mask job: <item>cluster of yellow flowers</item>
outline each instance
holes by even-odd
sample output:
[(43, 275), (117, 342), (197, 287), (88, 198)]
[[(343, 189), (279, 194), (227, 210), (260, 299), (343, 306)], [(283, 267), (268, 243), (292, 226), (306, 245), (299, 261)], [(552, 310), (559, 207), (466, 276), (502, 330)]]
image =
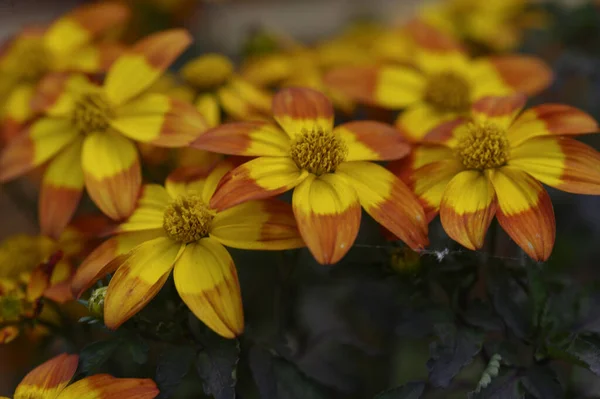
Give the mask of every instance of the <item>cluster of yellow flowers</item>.
[[(550, 256), (556, 235), (552, 203), (541, 183), (572, 193), (600, 194), (600, 153), (568, 136), (599, 132), (595, 119), (569, 105), (543, 104), (523, 111), (527, 97), (543, 91), (552, 81), (551, 69), (539, 59), (514, 53), (472, 58), (457, 37), (432, 23), (429, 13), (397, 28), (349, 31), (333, 39), (309, 47), (287, 40), (277, 52), (249, 57), (238, 70), (223, 54), (205, 54), (188, 62), (176, 73), (165, 72), (192, 41), (188, 31), (177, 29), (155, 33), (130, 46), (111, 41), (110, 30), (127, 21), (127, 7), (114, 3), (95, 3), (65, 15), (45, 29), (23, 31), (9, 42), (0, 57), (0, 108), (5, 145), (0, 155), (0, 182), (6, 182), (39, 167), (43, 167), (39, 203), (40, 232), (54, 244), (65, 233), (85, 190), (97, 207), (116, 224), (98, 230), (111, 237), (93, 250), (74, 273), (65, 273), (77, 298), (108, 274), (113, 274), (104, 301), (104, 323), (114, 330), (141, 310), (160, 290), (173, 271), (175, 285), (182, 300), (196, 316), (219, 335), (233, 339), (245, 330), (237, 270), (226, 247), (253, 250), (284, 250), (306, 246), (320, 264), (335, 264), (347, 254), (359, 233), (362, 210), (416, 252), (428, 246), (428, 224), (438, 213), (449, 237), (471, 250), (482, 248), (486, 231), (494, 217), (509, 235), (533, 260), (544, 261)], [(142, 166), (166, 151), (179, 162), (163, 184), (143, 184)], [(394, 124), (384, 123), (381, 110), (400, 111)], [(351, 120), (356, 109), (365, 110), (374, 120)], [(291, 204), (274, 197), (293, 190)], [(335, 111), (351, 121), (334, 126)], [(468, 26), (469, 32), (481, 34), (483, 27)], [(10, 263), (9, 258), (0, 265), (0, 277)], [(509, 2), (486, 1), (487, 6)], [(0, 317), (6, 312), (0, 299)]]

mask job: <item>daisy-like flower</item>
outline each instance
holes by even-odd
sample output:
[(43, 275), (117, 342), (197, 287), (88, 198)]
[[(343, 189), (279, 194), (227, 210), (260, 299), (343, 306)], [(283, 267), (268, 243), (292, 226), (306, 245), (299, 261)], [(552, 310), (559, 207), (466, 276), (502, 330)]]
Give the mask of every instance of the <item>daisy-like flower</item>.
[(418, 142), (433, 128), (443, 122), (456, 119), (457, 116), (467, 116), (472, 104), (482, 97), (508, 95), (517, 91), (529, 94), (535, 94), (548, 86), (552, 78), (551, 70), (540, 60), (534, 57), (518, 55), (508, 55), (471, 59), (461, 46), (455, 40), (422, 22), (414, 21), (406, 27), (405, 32), (410, 38), (414, 50), (412, 66), (386, 65), (371, 67), (344, 67), (333, 70), (324, 78), (328, 85), (359, 101), (392, 110), (405, 109), (396, 120), (396, 125), (410, 140)]
[(131, 217), (117, 229), (121, 234), (109, 240), (92, 253), (80, 267), (73, 281), (73, 292), (79, 296), (96, 281), (108, 273), (116, 271), (109, 284), (104, 307), (104, 322), (110, 328), (117, 328), (143, 308), (159, 291), (173, 270), (175, 286), (180, 296), (194, 314), (210, 328), (224, 337), (233, 338), (243, 332), (244, 324), (240, 289), (234, 262), (225, 246), (242, 249), (277, 250), (296, 248), (305, 246), (298, 232), (290, 205), (276, 200), (251, 201), (225, 209), (215, 209), (209, 205), (219, 181), (234, 165), (225, 160), (208, 173), (201, 171), (197, 176), (195, 170), (181, 169), (170, 176), (164, 187), (157, 185), (145, 185), (138, 206)]
[(221, 109), (230, 117), (236, 120), (264, 119), (268, 116), (271, 102), (271, 95), (237, 74), (231, 61), (223, 55), (211, 53), (196, 58), (186, 63), (179, 72), (185, 83), (197, 91), (198, 96), (195, 102), (198, 109), (213, 127), (220, 123)]
[(100, 2), (96, 4), (82, 6), (61, 17), (45, 29), (28, 28), (19, 33), (6, 44), (4, 50), (0, 52), (0, 118), (15, 131), (14, 125), (20, 125), (31, 117), (34, 110), (31, 108), (32, 100), (37, 85), (42, 77), (52, 72), (63, 71), (94, 73), (106, 70), (118, 52), (114, 45), (102, 44), (93, 44), (94, 39), (112, 27), (125, 21), (129, 14), (128, 8), (121, 4)]
[(234, 155), (258, 157), (232, 170), (221, 182), (209, 205), (216, 209), (224, 209), (248, 200), (272, 197), (293, 189), (293, 210), (302, 236), (313, 255), (322, 265), (338, 262), (348, 251), (356, 239), (361, 219), (361, 206), (376, 220), (400, 238), (412, 248), (419, 249), (427, 245), (427, 228), (423, 210), (414, 195), (403, 183), (384, 168), (370, 161), (397, 159), (409, 153), (409, 147), (397, 130), (391, 126), (373, 121), (356, 121), (333, 127), (334, 112), (331, 101), (322, 93), (306, 88), (287, 88), (277, 93), (273, 99), (272, 113), (280, 127), (268, 122), (244, 122), (224, 124), (203, 134), (191, 145), (197, 148)]
[(0, 183), (20, 175), (45, 162), (50, 161), (43, 178), (39, 204), (39, 216), (42, 233), (57, 237), (71, 218), (79, 202), (84, 185), (92, 199), (103, 213), (116, 220), (129, 216), (134, 208), (141, 184), (140, 164), (137, 150), (133, 140), (168, 147), (183, 147), (207, 127), (203, 118), (190, 104), (156, 93), (143, 93), (191, 42), (189, 34), (181, 29), (154, 34), (137, 43), (131, 51), (119, 57), (109, 70), (103, 86), (95, 85), (82, 75), (69, 76), (55, 75), (49, 78), (43, 90), (46, 115), (35, 122), (21, 135), (11, 142), (0, 155)]
[(582, 194), (600, 194), (600, 154), (588, 146), (567, 136), (598, 132), (598, 126), (592, 117), (570, 106), (555, 104), (540, 105), (520, 113), (525, 103), (525, 95), (512, 95), (503, 97), (490, 97), (479, 100), (472, 107), (472, 119), (457, 124), (450, 122), (435, 131), (436, 137), (427, 137), (430, 142), (417, 146), (409, 158), (391, 163), (388, 167), (412, 187), (424, 205), (430, 219), (440, 212), (442, 225), (449, 236), (467, 248), (474, 250), (482, 247), (486, 231), (495, 215), (502, 227), (517, 244), (534, 260), (543, 261), (550, 257), (555, 237), (555, 221), (551, 200), (541, 183), (568, 192)]
[[(61, 354), (40, 365), (28, 373), (19, 384), (14, 393), (14, 399), (34, 398), (39, 399), (78, 399), (85, 398), (102, 399), (117, 398), (140, 399), (153, 399), (160, 393), (154, 382), (149, 379), (117, 378), (104, 374), (89, 376), (71, 384), (69, 383), (74, 376), (78, 367), (79, 357), (75, 355)], [(1, 396), (0, 399), (10, 399)]]

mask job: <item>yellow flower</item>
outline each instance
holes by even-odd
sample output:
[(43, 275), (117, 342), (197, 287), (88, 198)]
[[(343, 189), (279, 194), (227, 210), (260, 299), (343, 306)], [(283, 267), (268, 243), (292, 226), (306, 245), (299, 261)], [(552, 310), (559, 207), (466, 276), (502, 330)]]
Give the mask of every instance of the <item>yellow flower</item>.
[(555, 238), (555, 221), (550, 198), (540, 182), (567, 192), (600, 195), (600, 154), (589, 146), (567, 137), (572, 135), (598, 132), (598, 125), (592, 117), (570, 106), (555, 104), (540, 105), (520, 113), (525, 103), (525, 95), (513, 95), (505, 97), (487, 97), (476, 102), (472, 108), (472, 118), (443, 125), (421, 145), (417, 146), (409, 158), (387, 166), (411, 186), (424, 205), (429, 219), (440, 213), (442, 225), (449, 236), (467, 248), (474, 250), (482, 247), (486, 232), (494, 216), (509, 235), (530, 257), (538, 261), (544, 261), (550, 256)]
[(181, 147), (186, 145), (207, 127), (201, 115), (189, 104), (161, 94), (143, 93), (191, 42), (189, 34), (183, 30), (172, 30), (155, 34), (140, 41), (131, 50), (118, 58), (108, 72), (103, 86), (98, 86), (81, 75), (68, 76), (54, 75), (43, 90), (46, 94), (45, 116), (34, 122), (25, 133), (9, 143), (0, 156), (0, 181), (5, 181), (20, 175), (45, 162), (51, 160), (43, 178), (39, 210), (42, 233), (58, 237), (76, 210), (84, 186), (92, 199), (105, 214), (116, 220), (125, 218), (132, 212), (141, 184), (140, 164), (136, 147), (132, 140), (168, 147)]
[(116, 270), (109, 284), (104, 306), (104, 321), (109, 328), (116, 328), (141, 310), (160, 290), (173, 270), (175, 285), (180, 296), (194, 314), (209, 327), (222, 336), (232, 338), (242, 333), (244, 325), (240, 290), (235, 265), (225, 246), (244, 249), (277, 250), (296, 248), (305, 246), (300, 236), (289, 204), (275, 200), (251, 201), (224, 209), (214, 209), (209, 205), (220, 179), (234, 166), (225, 160), (209, 172), (183, 168), (175, 172), (167, 179), (165, 186), (145, 185), (137, 208), (128, 220), (119, 227), (117, 236), (107, 241), (94, 251), (79, 268), (73, 282), (73, 292), (79, 296), (98, 279)]
[(419, 141), (433, 128), (443, 122), (454, 119), (458, 116), (467, 116), (472, 104), (479, 99), (491, 95), (507, 95), (517, 91), (534, 94), (539, 92), (550, 84), (552, 77), (551, 70), (540, 60), (534, 57), (515, 55), (509, 55), (471, 59), (456, 41), (428, 25), (418, 22), (414, 22), (406, 27), (405, 31), (410, 37), (414, 47), (413, 60), (414, 66), (388, 65), (369, 67), (344, 67), (333, 70), (326, 77), (326, 84), (361, 102), (393, 110), (406, 108), (395, 121), (397, 126), (411, 141)]
[(221, 109), (230, 117), (237, 120), (264, 119), (268, 113), (271, 102), (271, 95), (237, 74), (233, 65), (227, 57), (219, 54), (210, 53), (196, 58), (186, 63), (180, 70), (180, 74), (186, 84), (195, 89), (199, 94), (196, 100), (196, 105), (199, 111), (207, 120), (210, 126), (217, 126), (220, 122)]
[(223, 209), (248, 200), (272, 197), (293, 189), (293, 209), (301, 234), (317, 261), (323, 264), (336, 263), (349, 251), (358, 233), (361, 216), (361, 206), (376, 220), (413, 248), (418, 249), (427, 245), (427, 230), (423, 210), (410, 190), (383, 167), (369, 161), (381, 161), (401, 158), (409, 152), (409, 147), (393, 126), (373, 121), (354, 121), (334, 128), (333, 105), (325, 95), (309, 88), (289, 88), (279, 91), (274, 98), (272, 113), (280, 127), (268, 122), (243, 122), (224, 124), (203, 134), (193, 143), (192, 147), (233, 155), (257, 157), (237, 168), (224, 177), (210, 203), (215, 209)]
[[(95, 375), (87, 377), (70, 384), (71, 380), (74, 376), (78, 367), (79, 357), (75, 355), (61, 354), (35, 368), (24, 377), (15, 390), (14, 399), (32, 398), (41, 399), (70, 399), (93, 398), (98, 399), (121, 398), (154, 399), (159, 393), (155, 383), (150, 379), (116, 378), (106, 374)], [(10, 399), (1, 396), (0, 399)]]
[(129, 14), (128, 9), (120, 4), (100, 2), (96, 4), (83, 6), (76, 9), (55, 21), (46, 29), (25, 29), (8, 42), (5, 49), (0, 56), (0, 120), (9, 125), (15, 124), (19, 125), (28, 120), (34, 111), (30, 106), (38, 83), (43, 77), (52, 72), (63, 71), (74, 71), (88, 73), (95, 73), (105, 70), (113, 60), (118, 50), (114, 45), (104, 44), (91, 44), (95, 39), (112, 27), (125, 21)]

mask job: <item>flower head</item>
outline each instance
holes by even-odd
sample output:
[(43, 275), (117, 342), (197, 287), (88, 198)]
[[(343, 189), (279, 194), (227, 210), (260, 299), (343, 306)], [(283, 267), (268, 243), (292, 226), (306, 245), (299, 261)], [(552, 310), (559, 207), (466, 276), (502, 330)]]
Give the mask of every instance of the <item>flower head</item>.
[(176, 171), (167, 180), (165, 186), (145, 185), (138, 205), (129, 219), (119, 227), (117, 236), (107, 241), (91, 254), (78, 270), (73, 283), (73, 291), (79, 295), (101, 277), (116, 270), (109, 284), (104, 305), (104, 315), (106, 326), (116, 328), (143, 308), (158, 292), (173, 269), (175, 285), (180, 296), (194, 314), (217, 333), (225, 337), (234, 337), (242, 333), (244, 325), (239, 285), (235, 265), (225, 246), (245, 249), (278, 250), (304, 246), (289, 205), (275, 200), (250, 201), (224, 209), (213, 208), (210, 204), (218, 182), (234, 166), (226, 160), (209, 171), (187, 168)]
[(81, 379), (71, 385), (70, 382), (76, 372), (79, 360), (78, 355), (61, 354), (40, 365), (27, 374), (15, 389), (14, 399), (36, 398), (43, 399), (49, 399), (54, 398), (65, 399), (89, 397), (104, 399), (119, 397), (123, 398), (154, 399), (159, 393), (155, 383), (149, 379), (116, 378), (106, 374), (95, 375)]
[(409, 147), (395, 128), (382, 123), (371, 121), (355, 121), (333, 128), (333, 107), (331, 101), (322, 93), (306, 88), (288, 88), (277, 93), (273, 102), (273, 115), (279, 126), (266, 122), (245, 122), (225, 124), (204, 133), (191, 145), (197, 148), (228, 154), (258, 157), (234, 169), (224, 177), (210, 203), (214, 209), (224, 209), (248, 200), (271, 197), (293, 189), (293, 209), (302, 236), (316, 259), (323, 264), (335, 263), (341, 259), (351, 247), (359, 230), (362, 206), (372, 217), (399, 237), (411, 247), (417, 249), (427, 246), (427, 231), (423, 211), (410, 190), (384, 168), (371, 162), (401, 158), (408, 153)]
[(518, 94), (504, 97), (486, 97), (475, 102), (471, 110), (473, 118), (445, 123), (432, 131), (407, 159), (390, 163), (389, 168), (411, 186), (424, 205), (429, 219), (440, 213), (442, 225), (449, 236), (467, 248), (475, 250), (482, 247), (486, 231), (494, 216), (509, 235), (529, 256), (538, 261), (546, 260), (551, 254), (555, 236), (555, 221), (550, 198), (540, 182), (567, 192), (583, 194), (600, 194), (600, 154), (586, 145), (567, 136), (597, 132), (599, 127), (592, 117), (572, 107), (556, 104), (539, 105), (521, 113), (526, 97)]
[(172, 30), (152, 35), (140, 41), (128, 52), (119, 57), (108, 72), (104, 84), (100, 86), (81, 75), (53, 75), (44, 81), (38, 101), (43, 103), (46, 115), (33, 123), (27, 131), (9, 144), (0, 155), (0, 181), (11, 179), (49, 160), (43, 179), (39, 211), (42, 232), (55, 237), (61, 233), (76, 209), (84, 186), (92, 199), (105, 214), (116, 220), (124, 219), (132, 212), (141, 184), (140, 162), (137, 149), (132, 140), (167, 147), (183, 147), (207, 127), (203, 117), (189, 104), (161, 94), (144, 92), (191, 42), (189, 34), (182, 30)]
[(531, 56), (508, 55), (471, 59), (459, 43), (424, 23), (416, 21), (406, 26), (406, 32), (414, 48), (412, 60), (414, 65), (410, 66), (395, 65), (344, 67), (332, 70), (325, 78), (327, 84), (356, 100), (389, 109), (407, 109), (396, 119), (396, 124), (410, 141), (419, 141), (433, 128), (443, 122), (456, 119), (457, 116), (467, 116), (472, 106), (477, 100), (487, 96), (499, 96), (521, 91), (527, 94), (535, 94), (548, 86), (553, 78), (550, 69), (540, 60)]

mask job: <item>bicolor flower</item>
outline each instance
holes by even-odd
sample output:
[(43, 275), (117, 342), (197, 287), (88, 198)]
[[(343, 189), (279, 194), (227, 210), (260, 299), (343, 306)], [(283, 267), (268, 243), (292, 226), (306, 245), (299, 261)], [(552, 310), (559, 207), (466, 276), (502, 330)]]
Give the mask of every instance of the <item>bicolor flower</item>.
[(392, 126), (373, 121), (354, 121), (334, 128), (334, 113), (331, 101), (322, 93), (306, 88), (288, 88), (280, 91), (274, 97), (272, 113), (279, 126), (266, 122), (244, 122), (224, 124), (201, 135), (192, 145), (197, 148), (234, 155), (257, 157), (232, 171), (224, 177), (210, 203), (214, 209), (225, 209), (248, 200), (272, 197), (293, 189), (293, 208), (300, 232), (312, 254), (322, 264), (336, 263), (346, 254), (356, 239), (361, 219), (361, 206), (376, 220), (415, 250), (427, 245), (427, 228), (423, 210), (411, 191), (398, 179), (383, 167), (371, 162), (401, 158), (409, 152), (409, 146)]
[[(120, 398), (137, 399), (153, 399), (160, 393), (153, 381), (149, 379), (116, 378), (106, 374), (93, 375), (69, 384), (77, 370), (79, 359), (78, 355), (61, 354), (45, 362), (28, 373), (18, 385), (14, 393), (14, 399), (30, 398), (43, 399), (79, 399), (83, 398), (98, 399)], [(1, 396), (0, 399), (10, 399)]]
[(555, 222), (551, 199), (541, 183), (567, 192), (582, 194), (600, 194), (600, 154), (590, 147), (567, 136), (598, 132), (598, 126), (592, 117), (568, 105), (546, 104), (531, 108), (521, 113), (525, 103), (525, 95), (513, 95), (504, 97), (489, 97), (478, 100), (472, 107), (472, 119), (458, 123), (450, 122), (434, 131), (435, 137), (428, 137), (428, 142), (417, 146), (409, 158), (391, 163), (387, 166), (411, 186), (424, 205), (430, 219), (440, 212), (442, 225), (449, 236), (467, 248), (474, 250), (482, 247), (486, 232), (494, 216), (505, 231), (530, 257), (538, 261), (544, 261), (550, 256), (555, 238)]
[(140, 162), (134, 140), (164, 147), (181, 147), (186, 145), (206, 128), (205, 121), (192, 105), (161, 94), (144, 92), (191, 42), (189, 34), (183, 30), (171, 30), (152, 35), (140, 41), (128, 52), (117, 59), (108, 72), (103, 86), (98, 86), (81, 75), (70, 76), (54, 75), (47, 80), (44, 88), (45, 116), (36, 121), (20, 136), (11, 142), (0, 155), (0, 181), (6, 181), (20, 175), (45, 162), (50, 161), (43, 178), (39, 208), (40, 225), (43, 233), (57, 237), (71, 218), (79, 202), (84, 186), (92, 199), (104, 214), (116, 220), (124, 219), (133, 211), (141, 184)]
[(187, 62), (180, 70), (180, 75), (186, 83), (197, 91), (198, 96), (195, 102), (198, 109), (207, 119), (210, 124), (214, 126), (220, 124), (221, 109), (230, 117), (235, 120), (265, 119), (269, 112), (271, 97), (270, 93), (256, 86), (236, 73), (232, 62), (226, 57), (219, 54), (209, 53)]
[(36, 29), (32, 28), (25, 29), (9, 41), (0, 55), (0, 118), (14, 130), (14, 125), (19, 125), (31, 118), (34, 110), (31, 105), (37, 86), (41, 79), (49, 73), (63, 71), (71, 72), (94, 73), (106, 70), (119, 52), (119, 48), (112, 44), (94, 44), (93, 41), (109, 29), (125, 21), (129, 14), (128, 7), (115, 3), (101, 2), (96, 4), (82, 6), (61, 17), (47, 28)]
[(231, 339), (243, 332), (244, 324), (240, 289), (235, 265), (226, 247), (261, 250), (282, 250), (305, 246), (297, 229), (291, 207), (287, 204), (276, 200), (250, 201), (225, 209), (214, 209), (210, 204), (218, 182), (234, 165), (225, 160), (208, 173), (187, 168), (173, 173), (167, 180), (165, 187), (158, 185), (145, 185), (137, 208), (128, 220), (118, 228), (120, 234), (104, 243), (79, 268), (73, 284), (73, 291), (79, 296), (97, 280), (109, 273), (115, 272), (108, 286), (104, 309), (104, 322), (110, 328), (115, 329), (138, 312), (157, 294), (173, 270), (175, 286), (180, 296), (194, 314), (216, 333)]
[(405, 109), (396, 120), (396, 125), (409, 140), (418, 142), (433, 128), (443, 122), (456, 119), (457, 115), (467, 117), (472, 104), (482, 97), (508, 95), (517, 91), (529, 94), (535, 94), (548, 86), (552, 78), (551, 70), (538, 58), (520, 55), (506, 55), (471, 59), (461, 46), (451, 38), (422, 22), (414, 22), (407, 26), (406, 31), (415, 47), (412, 66), (388, 65), (369, 67), (345, 67), (331, 71), (325, 78), (328, 85), (361, 102), (393, 110)]

